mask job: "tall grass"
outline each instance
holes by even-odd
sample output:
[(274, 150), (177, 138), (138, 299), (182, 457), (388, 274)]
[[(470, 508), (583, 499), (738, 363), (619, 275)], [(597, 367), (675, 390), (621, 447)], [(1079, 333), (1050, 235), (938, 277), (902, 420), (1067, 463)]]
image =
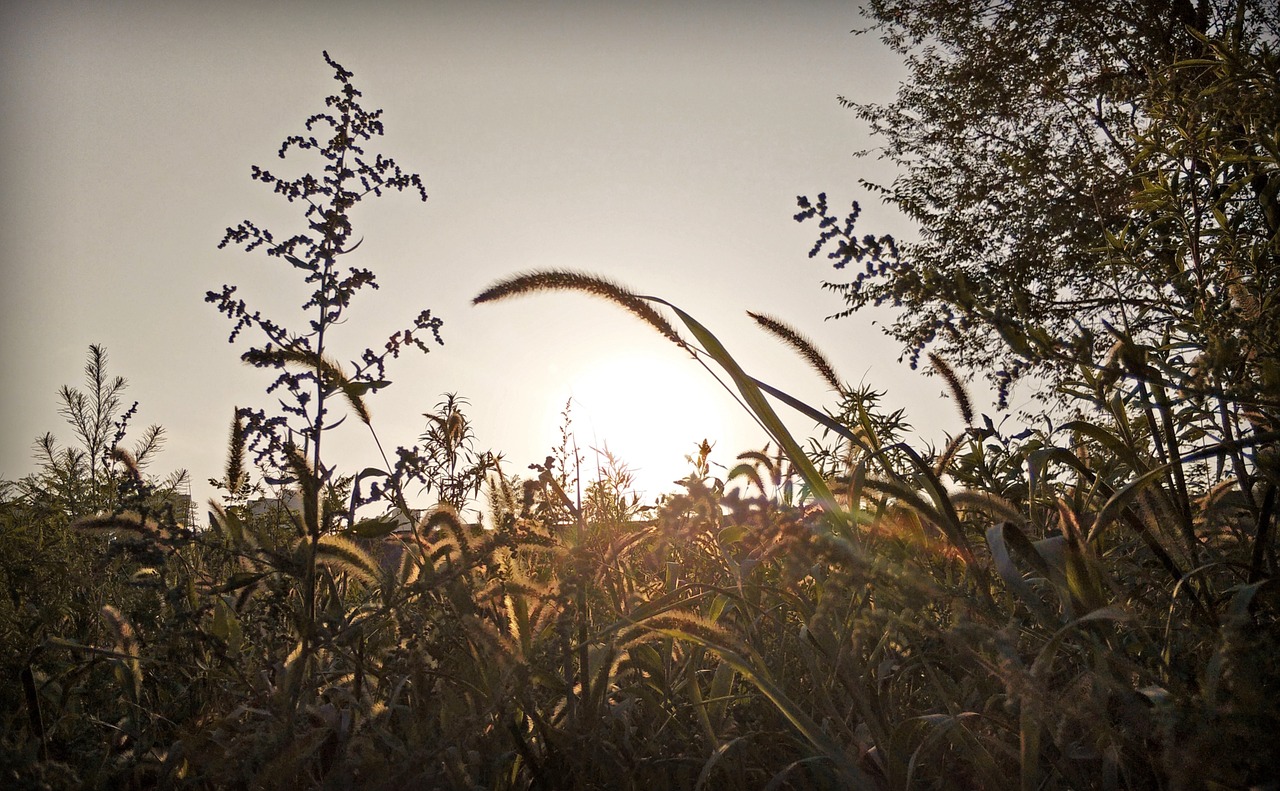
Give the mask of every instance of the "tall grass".
[[(902, 416), (881, 413), (875, 393), (838, 387), (839, 408), (818, 414), (828, 441), (804, 452), (772, 410), (755, 415), (774, 435), (771, 449), (743, 454), (717, 478), (706, 445), (690, 458), (690, 475), (650, 511), (628, 497), (625, 466), (606, 459), (602, 478), (580, 489), (571, 425), (559, 457), (521, 481), (498, 466), (489, 472), (483, 524), (465, 523), (448, 503), (429, 510), (407, 532), (380, 518), (326, 525), (324, 511), (349, 504), (317, 492), (318, 510), (256, 512), (232, 500), (215, 513), (213, 529), (185, 540), (122, 518), (73, 526), (38, 516), (39, 503), (9, 498), (3, 511), (7, 540), (42, 523), (49, 536), (92, 529), (138, 550), (95, 572), (109, 586), (42, 623), (43, 635), (14, 674), (3, 734), (6, 775), (16, 787), (189, 787), (782, 788), (1240, 788), (1263, 782), (1275, 766), (1277, 644), (1273, 489), (1253, 506), (1237, 483), (1216, 471), (1236, 459), (1264, 482), (1277, 434), (1264, 432), (1224, 441), (1189, 435), (1193, 417), (1151, 395), (1172, 382), (1120, 380), (1098, 389), (1096, 370), (1083, 367), (1078, 390), (1093, 395), (1090, 416), (1015, 434), (980, 418), (935, 452), (901, 441)], [(681, 346), (721, 371), (748, 406), (786, 393), (750, 377), (705, 327), (673, 308), (691, 338)], [(243, 443), (233, 430), (227, 481), (244, 475)], [(311, 542), (317, 598), (313, 613), (302, 606)]]
[[(1241, 439), (1214, 442), (1198, 432), (1198, 415), (1161, 395), (1177, 387), (1149, 365), (1136, 378), (1098, 386), (1096, 368), (1081, 366), (1089, 417), (1004, 438), (992, 423), (962, 432), (933, 461), (904, 444), (883, 442), (863, 395), (838, 389), (856, 405), (838, 421), (749, 376), (703, 325), (665, 301), (637, 296), (615, 290), (586, 289), (626, 307), (635, 297), (668, 306), (703, 346), (680, 345), (723, 370), (781, 449), (777, 457), (747, 453), (728, 481), (670, 498), (658, 521), (658, 532), (678, 530), (684, 547), (666, 538), (668, 576), (688, 573), (684, 612), (715, 620), (674, 621), (669, 609), (630, 623), (719, 657), (718, 679), (730, 675), (790, 733), (807, 757), (770, 776), (777, 783), (803, 765), (806, 781), (863, 787), (998, 787), (1047, 788), (1197, 786), (1207, 780), (1228, 787), (1263, 780), (1280, 763), (1260, 724), (1277, 724), (1273, 566), (1260, 560), (1273, 554), (1274, 484), (1258, 502), (1234, 480), (1209, 474), (1204, 461), (1233, 459), (1256, 478), (1267, 474), (1268, 453), (1280, 435), (1266, 431)], [(820, 474), (762, 397), (767, 392), (815, 419), (839, 441)], [(756, 319), (830, 378), (832, 367), (807, 341), (775, 319)], [(963, 385), (942, 359), (932, 360), (954, 393), (966, 426), (976, 422)], [(554, 278), (522, 275), (520, 293), (555, 288)], [(1165, 352), (1126, 341), (1130, 358), (1150, 360)], [(699, 722), (709, 746), (726, 743), (707, 718)], [(697, 574), (685, 572), (688, 553), (701, 555)], [(798, 496), (786, 495), (793, 476), (801, 485)], [(705, 611), (697, 602), (710, 593), (714, 605)], [(1179, 450), (1197, 436), (1196, 450)]]

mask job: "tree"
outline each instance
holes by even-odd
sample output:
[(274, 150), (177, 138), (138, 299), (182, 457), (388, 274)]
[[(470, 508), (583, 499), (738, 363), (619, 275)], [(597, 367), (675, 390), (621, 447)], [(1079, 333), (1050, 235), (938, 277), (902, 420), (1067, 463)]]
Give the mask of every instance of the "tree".
[[(926, 0), (873, 0), (867, 10), (873, 31), (906, 59), (909, 75), (894, 101), (883, 105), (842, 98), (883, 142), (875, 152), (902, 170), (888, 186), (862, 182), (919, 226), (919, 237), (908, 243), (854, 232), (859, 206), (843, 219), (831, 213), (825, 196), (801, 200), (797, 220), (819, 219), (822, 234), (810, 255), (826, 250), (836, 269), (862, 264), (851, 279), (826, 285), (846, 298), (844, 315), (873, 304), (903, 309), (887, 330), (914, 366), (928, 347), (968, 372), (980, 372), (997, 386), (1003, 407), (1014, 381), (1034, 375), (1059, 384), (1079, 362), (1105, 353), (1120, 337), (1161, 346), (1182, 335), (1182, 351), (1235, 348), (1235, 363), (1215, 352), (1201, 357), (1218, 369), (1209, 379), (1240, 381), (1239, 366), (1250, 369), (1238, 397), (1258, 401), (1271, 385), (1275, 327), (1265, 308), (1277, 295), (1276, 192), (1280, 179), (1276, 140), (1276, 43), (1280, 36), (1280, 15), (1269, 1), (1247, 0), (991, 3)], [(1222, 340), (1246, 333), (1249, 352)]]
[(123, 395), (128, 380), (119, 376), (111, 377), (107, 371), (108, 354), (103, 346), (94, 344), (89, 347), (85, 369), (85, 389), (64, 385), (59, 390), (59, 413), (72, 428), (77, 445), (61, 446), (50, 431), (35, 439), (34, 449), (39, 471), (22, 482), (29, 499), (61, 510), (67, 517), (76, 518), (121, 507), (122, 488), (127, 488), (132, 477), (141, 483), (139, 471), (148, 464), (164, 444), (164, 429), (156, 424), (148, 427), (129, 451), (121, 447), (138, 404), (134, 402), (128, 409), (124, 408)]

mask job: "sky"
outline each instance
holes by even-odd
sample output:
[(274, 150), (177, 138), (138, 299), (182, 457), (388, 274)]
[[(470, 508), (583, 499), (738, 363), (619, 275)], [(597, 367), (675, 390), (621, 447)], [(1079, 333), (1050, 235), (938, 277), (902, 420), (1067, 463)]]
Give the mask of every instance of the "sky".
[[(886, 164), (853, 153), (876, 144), (837, 96), (887, 101), (904, 73), (898, 60), (871, 37), (850, 34), (862, 24), (855, 3), (527, 3), (443, 2), (355, 3), (7, 2), (0, 9), (0, 125), (5, 141), (0, 188), (0, 335), (2, 344), (0, 478), (15, 479), (32, 470), (31, 441), (47, 431), (73, 439), (57, 410), (60, 385), (80, 385), (87, 347), (102, 343), (138, 408), (133, 435), (152, 422), (166, 427), (168, 443), (148, 472), (188, 469), (199, 502), (213, 495), (206, 479), (221, 475), (234, 406), (271, 407), (266, 374), (239, 362), (245, 343), (228, 344), (229, 323), (203, 300), (206, 291), (234, 283), (250, 305), (290, 326), (302, 326), (303, 283), (280, 260), (216, 247), (226, 228), (248, 218), (285, 236), (299, 229), (300, 212), (248, 177), (254, 163), (293, 177), (320, 165), (304, 158), (276, 159), (277, 149), (338, 86), (320, 54), (326, 50), (353, 74), (366, 108), (383, 108), (387, 134), (373, 145), (426, 183), (427, 203), (401, 193), (361, 204), (352, 218), (363, 244), (349, 262), (375, 271), (382, 289), (361, 293), (335, 343), (340, 360), (381, 343), (425, 307), (443, 320), (444, 347), (402, 357), (389, 372), (394, 385), (369, 399), (375, 428), (383, 446), (412, 445), (425, 428), (423, 416), (448, 392), (464, 397), (479, 446), (503, 453), (508, 474), (524, 474), (558, 442), (562, 408), (572, 398), (573, 433), (582, 451), (606, 446), (633, 467), (646, 502), (688, 471), (683, 459), (704, 437), (716, 443), (712, 460), (725, 465), (767, 440), (708, 374), (655, 332), (615, 306), (578, 294), (542, 294), (475, 307), (470, 300), (494, 280), (537, 268), (570, 268), (600, 274), (678, 305), (715, 332), (747, 371), (816, 405), (832, 405), (834, 397), (798, 357), (755, 327), (744, 311), (769, 312), (811, 337), (848, 381), (887, 390), (886, 406), (905, 408), (922, 441), (938, 443), (962, 427), (939, 382), (898, 363), (900, 349), (873, 325), (889, 314), (823, 321), (843, 305), (820, 284), (840, 274), (807, 254), (816, 231), (793, 221), (796, 195), (828, 192), (834, 206), (863, 202), (860, 232), (910, 234), (910, 228), (857, 183), (892, 179)], [(352, 472), (377, 460), (371, 437), (351, 420), (328, 446)], [(793, 419), (797, 434), (811, 433), (810, 421)]]

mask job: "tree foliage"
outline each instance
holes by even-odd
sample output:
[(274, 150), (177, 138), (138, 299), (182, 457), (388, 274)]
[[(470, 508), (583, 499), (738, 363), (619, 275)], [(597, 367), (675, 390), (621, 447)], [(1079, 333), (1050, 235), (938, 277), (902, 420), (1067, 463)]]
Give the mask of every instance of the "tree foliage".
[(860, 265), (850, 279), (827, 284), (847, 300), (846, 314), (872, 304), (902, 308), (889, 330), (913, 365), (928, 347), (965, 370), (984, 373), (999, 389), (1003, 404), (1014, 381), (1031, 374), (1057, 381), (1080, 360), (1103, 354), (1122, 335), (1202, 355), (1197, 376), (1232, 382), (1232, 392), (1254, 401), (1274, 392), (1275, 310), (1278, 251), (1276, 191), (1280, 184), (1280, 156), (1276, 142), (1279, 13), (1273, 3), (1251, 0), (989, 3), (928, 0), (874, 0), (867, 8), (872, 30), (905, 59), (910, 73), (893, 102), (878, 104), (842, 97), (882, 142), (872, 152), (898, 166), (901, 174), (887, 185), (863, 183), (919, 226), (919, 235), (908, 242), (854, 233), (858, 206), (845, 218), (832, 213), (825, 197), (801, 199), (798, 220), (819, 219), (822, 234), (810, 255), (824, 251), (837, 269)]

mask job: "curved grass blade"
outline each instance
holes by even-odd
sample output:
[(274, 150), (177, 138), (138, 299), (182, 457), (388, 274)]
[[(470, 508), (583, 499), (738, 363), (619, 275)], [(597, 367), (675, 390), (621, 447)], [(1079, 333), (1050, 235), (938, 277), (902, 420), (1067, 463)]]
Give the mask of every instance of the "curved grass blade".
[(838, 511), (834, 496), (824, 479), (765, 398), (755, 379), (747, 375), (713, 333), (691, 316), (676, 306), (658, 297), (640, 297), (665, 305), (673, 310), (703, 348), (729, 375), (748, 407), (787, 456), (815, 497), (832, 511)]
[(986, 537), (997, 572), (1007, 585), (1039, 619), (1046, 626), (1060, 622), (1026, 581), (1015, 565), (1009, 549), (1016, 547), (1018, 552), (1029, 559), (1039, 572), (1047, 578), (1049, 574), (1048, 566), (1019, 528), (1008, 522), (1001, 522), (988, 529)]

